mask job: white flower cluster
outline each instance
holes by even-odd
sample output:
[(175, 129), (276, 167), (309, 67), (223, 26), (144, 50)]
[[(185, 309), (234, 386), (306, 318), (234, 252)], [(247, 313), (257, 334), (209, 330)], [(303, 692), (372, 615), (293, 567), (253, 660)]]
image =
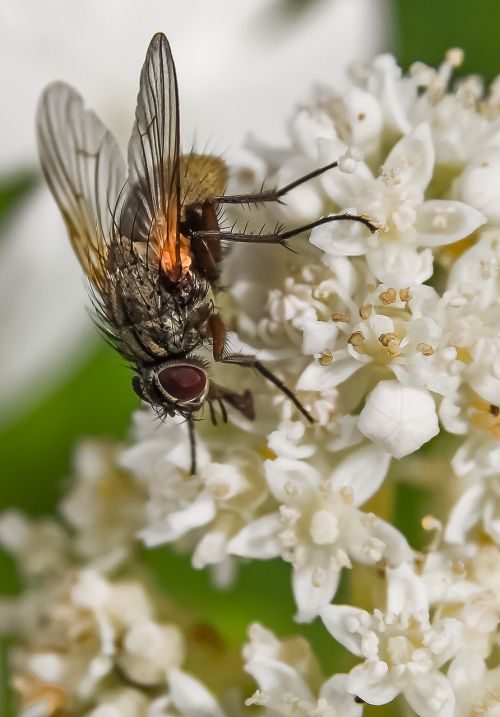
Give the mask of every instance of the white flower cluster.
[[(321, 619), (329, 634), (359, 660), (349, 672), (324, 679), (308, 645), (301, 639), (283, 642), (256, 624), (243, 651), (245, 670), (259, 686), (247, 703), (264, 716), (359, 717), (365, 703), (381, 706), (394, 700), (421, 717), (459, 717), (500, 714), (500, 674), (497, 633), (500, 614), (500, 82), (486, 89), (475, 76), (451, 83), (462, 54), (454, 49), (437, 70), (417, 62), (405, 76), (390, 55), (379, 56), (371, 65), (352, 67), (349, 86), (343, 92), (318, 87), (290, 119), (290, 145), (270, 148), (250, 140), (256, 161), (234, 178), (238, 192), (254, 190), (262, 181), (279, 187), (337, 159), (340, 165), (291, 190), (284, 203), (268, 204), (244, 212), (255, 227), (282, 222), (292, 227), (331, 213), (362, 214), (379, 227), (373, 235), (360, 223), (326, 222), (292, 245), (295, 253), (276, 247), (237, 246), (227, 258), (224, 312), (233, 327), (232, 349), (256, 353), (294, 392), (316, 421), (309, 426), (287, 398), (250, 371), (223, 365), (219, 383), (253, 392), (257, 417), (254, 422), (230, 412), (228, 424), (213, 427), (207, 417), (197, 425), (197, 475), (191, 476), (187, 426), (172, 418), (159, 425), (150, 409), (137, 412), (128, 446), (86, 443), (77, 452), (76, 479), (62, 503), (62, 516), (73, 537), (52, 521), (32, 525), (14, 513), (0, 521), (0, 541), (20, 559), (28, 583), (52, 586), (37, 614), (34, 592), (2, 612), (30, 632), (16, 654), (13, 674), (25, 705), (50, 704), (25, 713), (31, 717), (57, 714), (99, 717), (221, 714), (205, 688), (181, 670), (184, 639), (176, 622), (157, 618), (138, 571), (126, 582), (113, 576), (135, 564), (137, 537), (147, 548), (168, 543), (191, 554), (194, 568), (210, 567), (218, 584), (231, 584), (239, 561), (280, 559), (290, 563), (297, 623)], [(402, 477), (432, 488), (435, 517), (424, 517), (423, 527), (437, 536), (422, 555), (393, 524), (393, 496)], [(350, 605), (337, 605), (334, 599), (345, 569), (352, 569)], [(407, 506), (406, 521), (423, 519)], [(93, 707), (83, 711), (91, 694)]]

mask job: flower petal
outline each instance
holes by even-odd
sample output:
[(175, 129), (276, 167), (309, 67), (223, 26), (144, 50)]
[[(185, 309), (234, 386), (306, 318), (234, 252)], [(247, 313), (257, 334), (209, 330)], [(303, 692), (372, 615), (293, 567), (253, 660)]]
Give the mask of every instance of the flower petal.
[(152, 525), (145, 529), (139, 532), (139, 536), (144, 542), (147, 547), (153, 547), (176, 540), (184, 535), (192, 529), (205, 525), (213, 519), (216, 513), (216, 507), (213, 497), (207, 492), (203, 492), (190, 504), (183, 510), (176, 511), (166, 515), (163, 521), (158, 520)]
[(394, 287), (403, 287), (414, 284), (420, 284), (432, 277), (433, 269), (433, 254), (429, 248), (418, 253), (414, 247), (404, 246), (394, 241), (378, 248), (370, 249), (367, 253), (367, 261), (370, 269), (376, 278), (382, 283)]
[(465, 542), (467, 532), (480, 520), (482, 507), (484, 499), (484, 486), (481, 483), (473, 485), (464, 492), (454, 506), (449, 516), (444, 535), (446, 541), (450, 543), (459, 545)]
[(286, 504), (290, 502), (290, 492), (287, 488), (290, 481), (296, 482), (298, 490), (302, 493), (316, 491), (321, 482), (321, 476), (318, 470), (313, 466), (303, 461), (286, 458), (276, 458), (278, 459), (265, 461), (264, 468), (267, 482), (271, 491), (278, 502)]
[(405, 687), (403, 694), (409, 704), (419, 717), (454, 717), (455, 711), (455, 698), (453, 690), (446, 676), (436, 671), (419, 677), (413, 677)]
[(357, 666), (352, 669), (347, 678), (347, 688), (350, 693), (357, 696), (369, 704), (376, 705), (381, 705), (386, 704), (391, 701), (399, 694), (400, 690), (398, 685), (388, 672), (386, 663), (379, 661), (373, 662), (366, 662)]
[(368, 438), (373, 441), (396, 458), (401, 458), (415, 451), (432, 438), (439, 433), (439, 428), (435, 403), (429, 392), (424, 389), (402, 386), (398, 381), (381, 381), (369, 395), (358, 420), (358, 429)]
[(282, 527), (279, 515), (277, 512), (259, 518), (247, 525), (231, 539), (227, 547), (228, 552), (232, 554), (247, 558), (266, 559), (277, 557), (281, 552), (281, 547), (277, 536)]
[(354, 700), (354, 696), (348, 693), (346, 689), (347, 679), (347, 675), (343, 674), (336, 674), (326, 681), (322, 686), (320, 690), (320, 697), (326, 700), (329, 704), (335, 708), (335, 714), (345, 717), (361, 717), (363, 710), (363, 706)]
[(286, 663), (264, 654), (261, 654), (250, 660), (245, 664), (245, 671), (249, 673), (256, 681), (261, 691), (268, 694), (281, 696), (287, 693), (292, 694), (300, 699), (310, 701), (312, 697), (311, 691), (298, 671)]
[(293, 591), (298, 610), (295, 616), (296, 622), (310, 622), (320, 613), (321, 609), (329, 603), (334, 596), (338, 586), (340, 575), (334, 568), (328, 565), (319, 566), (310, 563), (294, 568), (292, 582)]
[(224, 717), (224, 714), (220, 706), (211, 693), (196, 679), (190, 675), (178, 669), (169, 670), (168, 676), (171, 698), (174, 705), (181, 714), (187, 717)]
[(387, 474), (391, 458), (390, 454), (386, 452), (374, 444), (364, 446), (353, 451), (339, 464), (330, 477), (331, 488), (338, 489), (347, 485), (353, 490), (355, 506), (360, 506), (370, 498), (379, 488)]
[(476, 229), (487, 221), (486, 217), (478, 210), (462, 202), (447, 200), (430, 200), (423, 203), (417, 211), (416, 227), (418, 234), (417, 242), (419, 246), (436, 247), (451, 244), (472, 234)]
[(320, 616), (326, 628), (335, 639), (353, 654), (359, 657), (363, 656), (362, 643), (362, 628), (370, 623), (370, 615), (364, 610), (348, 605), (327, 605), (320, 610)]
[(306, 319), (303, 324), (303, 341), (302, 350), (305, 355), (315, 354), (319, 354), (329, 347), (333, 347), (338, 331), (337, 325), (331, 321), (321, 321), (310, 319)]
[(435, 155), (430, 128), (427, 123), (422, 123), (396, 143), (384, 163), (383, 171), (388, 174), (397, 173), (408, 189), (424, 192), (431, 179), (434, 168)]
[(335, 361), (328, 366), (321, 365), (318, 361), (314, 361), (308, 365), (302, 373), (297, 384), (297, 390), (302, 391), (326, 391), (337, 386), (342, 383), (364, 366), (364, 363), (349, 356), (345, 358)]
[(397, 614), (404, 612), (412, 613), (410, 612), (428, 611), (429, 607), (428, 603), (427, 594), (424, 581), (418, 576), (408, 564), (403, 564), (394, 569), (388, 570), (388, 584), (387, 611)]

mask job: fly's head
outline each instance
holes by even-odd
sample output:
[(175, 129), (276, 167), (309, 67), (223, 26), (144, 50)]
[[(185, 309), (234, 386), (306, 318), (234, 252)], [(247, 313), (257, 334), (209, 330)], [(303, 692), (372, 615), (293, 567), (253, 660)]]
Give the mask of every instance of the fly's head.
[(140, 398), (159, 410), (163, 414), (172, 416), (178, 414), (188, 418), (201, 408), (207, 397), (209, 389), (209, 380), (206, 369), (201, 361), (194, 358), (183, 358), (164, 362), (151, 366), (145, 367), (134, 377), (132, 382), (134, 390)]

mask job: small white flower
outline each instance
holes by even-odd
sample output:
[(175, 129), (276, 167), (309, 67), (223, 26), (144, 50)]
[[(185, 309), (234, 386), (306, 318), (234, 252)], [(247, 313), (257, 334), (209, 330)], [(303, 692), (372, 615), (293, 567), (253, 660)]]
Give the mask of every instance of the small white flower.
[[(393, 147), (383, 166), (379, 177), (359, 181), (357, 191), (347, 203), (347, 207), (355, 207), (357, 212), (370, 218), (381, 229), (373, 236), (358, 226), (350, 230), (338, 224), (323, 225), (312, 230), (310, 242), (328, 254), (353, 256), (366, 254), (372, 269), (378, 266), (376, 261), (370, 263), (370, 256), (373, 251), (380, 260), (380, 250), (394, 242), (413, 249), (413, 255), (417, 260), (416, 248), (442, 246), (466, 237), (486, 221), (486, 217), (476, 209), (462, 202), (446, 200), (424, 200), (424, 192), (432, 176), (434, 164), (434, 150), (429, 126), (424, 123), (405, 136)], [(345, 191), (338, 194), (330, 178), (329, 185), (330, 196), (341, 208), (346, 206)], [(390, 270), (387, 265), (377, 270), (376, 277), (381, 281), (385, 281)], [(399, 280), (409, 283), (414, 277), (402, 275)]]
[[(258, 450), (259, 440), (240, 431), (240, 437), (247, 435), (248, 444), (236, 448), (220, 433), (206, 442), (199, 435), (197, 441), (197, 475), (190, 475), (190, 450), (186, 426), (178, 420), (166, 421), (160, 428), (153, 423), (151, 410), (137, 413), (137, 443), (121, 454), (120, 464), (132, 473), (145, 487), (146, 501), (144, 524), (138, 534), (148, 547), (171, 543), (182, 543), (184, 549), (192, 548), (192, 565), (198, 569), (210, 565), (222, 567), (218, 575), (229, 577), (233, 574), (227, 546), (232, 537), (250, 520), (269, 494), (263, 475), (263, 459)], [(213, 460), (208, 458), (210, 448)]]
[(420, 717), (453, 717), (455, 701), (453, 690), (447, 678), (439, 669), (449, 660), (456, 655), (461, 645), (461, 625), (459, 621), (449, 618), (430, 620), (424, 586), (408, 566), (404, 565), (388, 573), (388, 604), (386, 613), (377, 610), (372, 614), (351, 606), (331, 605), (323, 608), (321, 615), (325, 625), (335, 639), (364, 661), (352, 669), (347, 677), (346, 686), (348, 691), (371, 704), (380, 705), (391, 701), (401, 692), (409, 704)]
[(0, 515), (0, 543), (5, 550), (15, 556), (24, 574), (30, 577), (45, 577), (49, 574), (58, 573), (66, 566), (68, 555), (67, 537), (63, 529), (54, 520), (45, 520), (31, 521), (18, 511), (12, 510)]
[(72, 484), (61, 502), (60, 509), (64, 518), (75, 532), (75, 548), (82, 557), (89, 561), (93, 561), (95, 567), (105, 570), (112, 569), (127, 559), (133, 550), (137, 531), (144, 523), (145, 492), (143, 486), (127, 472), (118, 466), (119, 454), (122, 446), (104, 442), (86, 441), (79, 444), (74, 453), (74, 474)]
[(358, 380), (372, 382), (376, 378), (393, 373), (404, 386), (424, 387), (434, 392), (446, 395), (455, 392), (460, 382), (459, 374), (463, 366), (457, 359), (457, 350), (444, 344), (444, 331), (432, 315), (439, 296), (430, 287), (412, 286), (399, 288), (381, 284), (367, 295), (359, 307), (352, 302), (348, 302), (349, 312), (341, 320), (309, 321), (304, 324), (303, 353), (314, 353), (315, 361), (307, 366), (297, 384), (298, 390), (321, 391), (338, 387), (361, 369), (365, 375)]
[(396, 458), (401, 458), (415, 451), (428, 441), (439, 433), (439, 428), (435, 403), (428, 391), (419, 388), (405, 387), (396, 381), (381, 381), (369, 396), (358, 420), (358, 429), (367, 437), (386, 451)]
[(342, 568), (352, 568), (352, 560), (366, 564), (375, 564), (384, 559), (396, 564), (411, 557), (411, 551), (402, 535), (390, 525), (373, 515), (364, 513), (358, 508), (377, 490), (385, 476), (389, 465), (389, 456), (374, 446), (365, 445), (344, 458), (327, 478), (322, 479), (319, 471), (309, 464), (292, 458), (276, 458), (265, 463), (267, 481), (280, 509), (250, 523), (233, 538), (228, 547), (230, 552), (243, 557), (266, 559), (279, 555), (293, 566), (293, 589), (298, 611), (295, 619), (302, 622), (312, 620), (324, 605), (328, 604), (336, 592)]
[(360, 717), (363, 709), (345, 689), (346, 675), (337, 674), (325, 681), (318, 690), (316, 685), (312, 686), (310, 676), (318, 670), (311, 651), (305, 640), (298, 638), (280, 642), (274, 635), (256, 623), (249, 628), (250, 643), (243, 647), (243, 656), (245, 660), (245, 669), (256, 681), (259, 689), (247, 700), (245, 704), (260, 706), (265, 717), (284, 717), (292, 712), (299, 717)]
[(477, 715), (484, 717), (497, 717), (499, 704), (498, 696), (500, 688), (500, 668), (488, 669), (486, 662), (480, 656), (473, 653), (461, 655), (453, 660), (448, 671), (448, 678), (454, 690), (456, 702), (455, 717), (469, 717)]

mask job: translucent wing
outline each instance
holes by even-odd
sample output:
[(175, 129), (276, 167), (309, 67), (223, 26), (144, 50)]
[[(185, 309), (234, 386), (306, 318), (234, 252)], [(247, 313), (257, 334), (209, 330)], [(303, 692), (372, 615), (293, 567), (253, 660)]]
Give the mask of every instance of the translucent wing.
[(62, 213), (74, 249), (84, 270), (101, 294), (105, 291), (106, 279), (105, 265), (108, 246), (114, 234), (114, 216), (118, 198), (125, 182), (125, 168), (122, 156), (115, 140), (92, 110), (85, 109), (81, 96), (70, 86), (60, 81), (48, 86), (41, 97), (37, 114), (37, 135), (41, 165), (48, 184)]
[(177, 280), (190, 263), (189, 254), (181, 240), (179, 232), (180, 204), (180, 171), (179, 116), (178, 89), (175, 68), (168, 41), (163, 34), (159, 33), (152, 38), (141, 73), (135, 121), (128, 149), (129, 190), (120, 221), (121, 234), (131, 239), (137, 252), (144, 255), (148, 261), (154, 260), (173, 280)]

